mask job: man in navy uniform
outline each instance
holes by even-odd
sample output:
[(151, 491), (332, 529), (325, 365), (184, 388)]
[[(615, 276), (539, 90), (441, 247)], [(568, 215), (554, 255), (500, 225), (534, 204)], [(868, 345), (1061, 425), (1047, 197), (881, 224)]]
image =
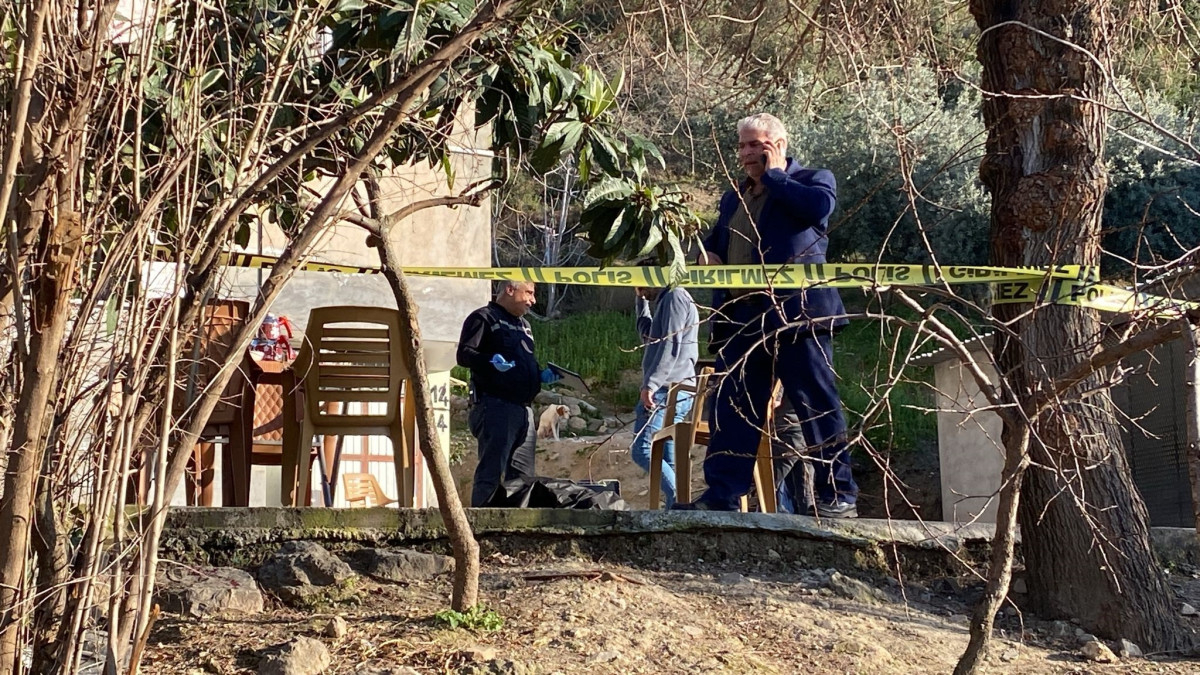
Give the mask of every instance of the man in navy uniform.
[[(846, 428), (832, 364), (831, 335), (846, 322), (844, 306), (835, 288), (817, 287), (800, 290), (735, 290), (715, 293), (711, 343), (717, 354), (717, 373), (725, 373), (715, 397), (711, 438), (703, 468), (708, 488), (693, 504), (677, 505), (685, 509), (736, 510), (739, 498), (750, 490), (757, 448), (774, 381), (778, 379), (801, 422), (812, 463), (816, 505), (808, 505), (823, 517), (856, 517), (857, 486), (853, 478), (846, 441)], [(763, 113), (747, 117), (738, 122), (738, 156), (746, 177), (735, 190), (728, 191), (720, 201), (718, 222), (705, 241), (700, 263), (742, 265), (826, 262), (828, 220), (836, 205), (836, 182), (830, 170), (806, 168), (787, 156), (787, 131), (777, 117)], [(800, 511), (803, 498), (803, 473), (798, 465), (784, 485)]]
[(531, 405), (542, 384), (556, 379), (548, 369), (541, 371), (534, 353), (534, 343), (529, 323), (524, 317), (536, 302), (534, 282), (502, 282), (494, 300), (469, 315), (464, 323), (457, 351), (457, 363), (471, 371), (469, 426), (478, 443), (478, 463), (474, 476), (471, 505), (475, 507), (486, 506), (504, 480), (534, 477), (536, 432)]

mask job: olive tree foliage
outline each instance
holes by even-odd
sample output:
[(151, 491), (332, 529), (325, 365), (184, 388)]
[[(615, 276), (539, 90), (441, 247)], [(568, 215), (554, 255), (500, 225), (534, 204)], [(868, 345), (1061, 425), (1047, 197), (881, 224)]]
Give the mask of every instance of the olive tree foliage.
[(979, 116), (979, 91), (955, 81), (940, 81), (933, 68), (919, 62), (904, 67), (874, 71), (854, 89), (829, 93), (818, 111), (791, 113), (792, 105), (780, 103), (790, 132), (789, 151), (800, 162), (830, 168), (838, 179), (840, 208), (830, 224), (830, 248), (839, 259), (913, 263), (926, 263), (933, 259), (961, 264), (979, 264), (987, 258), (985, 230), (987, 199), (977, 174), (984, 136)]
[[(830, 169), (838, 179), (839, 207), (830, 224), (830, 253), (836, 259), (912, 263), (984, 264), (988, 258), (987, 225), (990, 200), (977, 175), (986, 131), (979, 114), (980, 97), (976, 69), (963, 69), (960, 79), (944, 80), (928, 64), (914, 63), (905, 68), (875, 70), (853, 89), (841, 88), (815, 97), (811, 92), (824, 85), (798, 74), (803, 99), (789, 93), (770, 103), (789, 129), (789, 153), (799, 161)], [(1152, 90), (1138, 92), (1133, 115), (1114, 115), (1105, 151), (1110, 180), (1103, 215), (1105, 266), (1118, 275), (1137, 275), (1160, 266), (1200, 244), (1200, 195), (1197, 191), (1200, 172), (1185, 144), (1148, 127), (1141, 118), (1147, 118), (1192, 146), (1200, 142), (1195, 115), (1170, 103), (1164, 95)], [(724, 106), (692, 121), (691, 128), (725, 139), (748, 108)], [(735, 157), (726, 147), (705, 146), (697, 158), (716, 182)], [(805, 110), (803, 100), (812, 96), (823, 101), (819, 110)], [(1123, 88), (1133, 93), (1133, 83), (1123, 80)]]
[[(0, 453), (5, 469), (0, 502), (0, 673), (16, 672), (24, 649), (32, 648), (34, 672), (78, 671), (85, 631), (99, 629), (108, 636), (109, 669), (137, 662), (154, 620), (151, 611), (159, 541), (167, 511), (205, 425), (265, 312), (325, 230), (344, 219), (381, 238), (398, 220), (429, 206), (474, 204), (512, 171), (545, 169), (571, 157), (589, 182), (642, 166), (653, 151), (641, 141), (629, 145), (610, 115), (619, 86), (572, 57), (559, 21), (525, 0), (299, 3), (288, 0), (224, 0), (202, 3), (147, 2), (132, 16), (117, 15), (115, 2), (0, 1), (0, 80), (2, 153), (0, 311), (4, 340), (0, 376)], [(207, 301), (221, 290), (223, 250), (246, 237), (259, 218), (278, 223), (289, 240), (222, 363), (203, 364), (209, 380), (188, 385), (193, 344)], [(371, 186), (379, 173), (419, 161), (444, 172), (448, 194), (382, 213)], [(439, 486), (440, 501), (458, 560), (452, 603), (463, 610), (477, 602), (478, 552), (453, 487)], [(485, 185), (463, 185), (454, 174), (449, 134), (488, 124), (501, 171)], [(153, 296), (144, 278), (149, 261), (175, 262), (167, 293)], [(392, 247), (383, 262), (403, 314), (414, 314)], [(416, 391), (420, 435), (432, 438), (419, 366)], [(409, 363), (421, 364), (419, 339), (404, 347)], [(130, 521), (126, 506), (143, 506)], [(421, 449), (440, 458), (434, 444)]]
[[(1194, 149), (1200, 146), (1200, 121), (1193, 110), (1174, 106), (1165, 95), (1153, 90), (1144, 90), (1136, 96), (1136, 115), (1115, 116), (1110, 122), (1106, 158), (1110, 179), (1104, 206), (1103, 243), (1105, 269), (1129, 279), (1149, 278), (1162, 274), (1171, 263), (1200, 245), (1200, 167)], [(1167, 133), (1147, 126), (1146, 120)], [(1135, 91), (1130, 83), (1124, 83), (1127, 91)]]
[[(660, 144), (672, 172), (693, 174), (691, 189), (720, 191), (738, 177), (733, 149), (735, 121), (752, 112), (769, 111), (785, 120), (790, 136), (790, 153), (800, 162), (833, 170), (839, 185), (839, 207), (831, 222), (830, 256), (838, 259), (981, 264), (987, 259), (988, 196), (977, 175), (986, 131), (980, 111), (979, 67), (973, 52), (977, 29), (965, 11), (923, 1), (882, 9), (871, 1), (837, 5), (815, 2), (778, 6), (706, 5), (703, 12), (684, 3), (667, 17), (645, 5), (617, 7), (584, 2), (581, 11), (591, 30), (585, 46), (596, 61), (623, 64), (632, 96), (621, 107), (627, 126)], [(1194, 140), (1197, 75), (1189, 55), (1194, 53), (1195, 2), (1155, 12), (1136, 2), (1125, 2), (1120, 9), (1131, 20), (1117, 30), (1128, 50), (1116, 54), (1112, 71), (1133, 115), (1114, 113), (1106, 148), (1111, 179), (1104, 214), (1106, 264), (1127, 271), (1126, 259), (1153, 265), (1150, 249), (1163, 259), (1173, 250), (1190, 248), (1200, 233), (1187, 195), (1195, 179), (1186, 153), (1161, 131)]]

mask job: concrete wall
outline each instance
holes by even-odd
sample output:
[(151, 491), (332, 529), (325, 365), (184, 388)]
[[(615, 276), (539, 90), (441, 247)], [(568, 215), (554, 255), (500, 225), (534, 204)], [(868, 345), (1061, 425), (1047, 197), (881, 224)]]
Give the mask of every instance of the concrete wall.
[[(1149, 512), (1151, 524), (1157, 527), (1187, 526), (1195, 522), (1187, 463), (1187, 436), (1184, 421), (1187, 358), (1184, 341), (1180, 339), (1129, 357), (1122, 365), (1134, 369), (1130, 376), (1110, 390), (1118, 413), (1114, 422), (1121, 426), (1121, 436), (1132, 478)], [(944, 520), (962, 522), (978, 517), (983, 522), (994, 522), (997, 504), (993, 496), (999, 489), (1003, 460), (1001, 448), (1001, 421), (995, 413), (977, 411), (989, 404), (955, 359), (945, 357), (934, 361), (935, 379), (939, 393), (938, 434)], [(990, 378), (997, 377), (991, 367), (981, 361), (980, 365)]]
[[(478, 207), (438, 208), (424, 209), (394, 226), (392, 237), (406, 266), (491, 266), (491, 203), (489, 198)], [(396, 307), (393, 295), (381, 275), (355, 275), (327, 272), (301, 272), (286, 286), (272, 307), (273, 313), (287, 315), (301, 332), (311, 308), (329, 305), (362, 305)], [(419, 320), (423, 338), (430, 340), (457, 341), (463, 320), (470, 312), (486, 303), (489, 293), (488, 281), (409, 277), (410, 289), (419, 307)], [(445, 175), (422, 164), (401, 169), (381, 180), (386, 212), (391, 213), (412, 201), (450, 194)], [(377, 251), (366, 246), (366, 231), (354, 225), (341, 223), (329, 229), (314, 248), (311, 260), (358, 266), (379, 266)], [(472, 142), (451, 155), (456, 178), (453, 193), (491, 174), (491, 155), (471, 147), (477, 140), (464, 138)], [(223, 296), (253, 299), (268, 270), (232, 269), (227, 272)], [(287, 243), (280, 230), (266, 224), (261, 235), (255, 230), (246, 251), (271, 255), (279, 255)], [(349, 200), (342, 208), (354, 208)]]
[[(955, 359), (935, 364), (935, 381), (938, 392), (938, 436), (943, 512), (943, 520), (951, 522), (973, 521), (994, 523), (997, 504), (995, 495), (999, 489), (1003, 463), (1003, 452), (1001, 442), (1002, 422), (996, 414), (978, 410), (989, 405), (973, 379)], [(997, 375), (988, 364), (980, 364), (992, 381)]]

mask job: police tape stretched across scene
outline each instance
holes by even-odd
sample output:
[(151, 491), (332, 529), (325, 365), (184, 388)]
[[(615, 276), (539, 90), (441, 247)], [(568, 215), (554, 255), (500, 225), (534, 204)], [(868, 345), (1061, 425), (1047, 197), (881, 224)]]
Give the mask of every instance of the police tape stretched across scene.
[[(1141, 312), (1164, 318), (1176, 318), (1191, 310), (1200, 310), (1200, 304), (1136, 292), (1101, 283), (1097, 266), (1061, 265), (1046, 267), (1014, 267), (845, 263), (814, 264), (690, 266), (679, 286), (734, 289), (757, 288), (791, 289), (821, 286), (840, 288), (867, 288), (889, 286), (931, 286), (990, 283), (993, 304), (1038, 303), (1077, 305), (1110, 312)], [(670, 284), (670, 267), (518, 267), (496, 268), (458, 267), (404, 267), (403, 273), (413, 276), (622, 287), (661, 287)], [(222, 256), (221, 264), (234, 267), (271, 268), (279, 261), (275, 256), (231, 252)], [(306, 261), (301, 267), (301, 271), (352, 274), (379, 274), (381, 268)], [(165, 262), (174, 261), (169, 248), (155, 247), (155, 258)]]
[[(1047, 279), (1080, 280), (1098, 280), (1098, 268), (1075, 265), (1057, 265), (1048, 268), (850, 263), (746, 265), (692, 266), (677, 284), (690, 287), (739, 289), (752, 288), (790, 289), (823, 286), (841, 288), (857, 288), (886, 285), (912, 285), (917, 286), (989, 283), (1005, 281), (1039, 281)], [(405, 275), (580, 285), (638, 287), (665, 286), (672, 282), (669, 267), (502, 267), (498, 268), (458, 267), (413, 267), (403, 268)], [(243, 253), (223, 254), (221, 263), (227, 266), (247, 268), (272, 268), (279, 258), (266, 255)], [(380, 268), (308, 261), (300, 266), (301, 271), (353, 274), (379, 274)], [(157, 247), (155, 253), (159, 261), (172, 262), (172, 255), (165, 247)]]

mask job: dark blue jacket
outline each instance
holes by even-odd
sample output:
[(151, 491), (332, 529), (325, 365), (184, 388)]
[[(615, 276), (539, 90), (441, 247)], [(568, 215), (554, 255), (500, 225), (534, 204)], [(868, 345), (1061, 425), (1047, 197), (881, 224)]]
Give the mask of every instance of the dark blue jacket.
[[(770, 169), (761, 178), (768, 195), (758, 221), (762, 253), (754, 252), (754, 261), (768, 264), (805, 263), (826, 263), (828, 220), (836, 205), (836, 180), (829, 170), (805, 168), (789, 157), (785, 169)], [(783, 307), (784, 316), (775, 316), (768, 324), (768, 328), (778, 328), (787, 323), (807, 322), (814, 330), (832, 330), (848, 323), (842, 316), (845, 312), (838, 290), (826, 287), (778, 290), (773, 293)], [(740, 205), (739, 193), (731, 189), (721, 198), (718, 222), (704, 241), (704, 248), (726, 260), (730, 235), (729, 222)], [(747, 305), (747, 309), (731, 308), (728, 317), (736, 324), (745, 320), (744, 314), (758, 297), (760, 313), (769, 307), (765, 297), (746, 296), (738, 305)], [(723, 326), (714, 318), (712, 340), (718, 343), (728, 336), (729, 325)], [(727, 291), (716, 290), (712, 299), (719, 316), (728, 299)], [(743, 190), (750, 186), (745, 182), (739, 187)]]
[[(528, 406), (541, 389), (540, 368), (534, 354), (534, 344), (531, 330), (526, 318), (513, 316), (494, 300), (470, 314), (464, 322), (457, 350), (457, 363), (471, 371), (471, 389), (474, 394), (482, 394)], [(491, 362), (496, 353), (515, 365), (502, 372)]]

